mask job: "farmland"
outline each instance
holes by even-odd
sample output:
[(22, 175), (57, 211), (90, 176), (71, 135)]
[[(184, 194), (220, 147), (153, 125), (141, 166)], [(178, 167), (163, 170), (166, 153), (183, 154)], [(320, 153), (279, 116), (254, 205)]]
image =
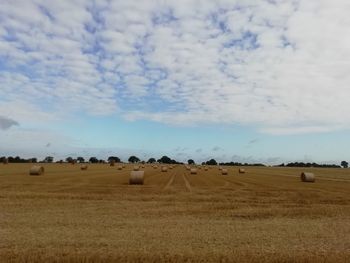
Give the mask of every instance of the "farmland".
[[(45, 174), (41, 176), (28, 176), (30, 164), (0, 164), (0, 262), (109, 262), (113, 261), (148, 262), (218, 261), (227, 262), (350, 262), (350, 169), (338, 169), (246, 167), (246, 174), (238, 174), (238, 167), (228, 167), (228, 176), (223, 176), (216, 166), (207, 171), (199, 170), (197, 175), (193, 175), (179, 164), (165, 173), (146, 165), (144, 185), (128, 185), (132, 165), (120, 171), (106, 164), (90, 164), (86, 171), (80, 170), (79, 164), (44, 164)], [(316, 176), (316, 183), (301, 183), (299, 176), (302, 171), (312, 171)]]

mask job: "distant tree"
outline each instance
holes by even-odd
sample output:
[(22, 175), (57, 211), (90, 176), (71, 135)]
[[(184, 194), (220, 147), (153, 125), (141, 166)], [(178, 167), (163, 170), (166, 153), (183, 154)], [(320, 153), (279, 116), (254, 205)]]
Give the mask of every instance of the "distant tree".
[(343, 168), (348, 168), (348, 162), (344, 161), (343, 162), (342, 160), (341, 165)]
[(195, 164), (194, 160), (190, 159), (187, 161), (189, 165), (194, 164)]
[(99, 162), (97, 158), (95, 157), (91, 157), (89, 160), (90, 163), (98, 163)]
[(215, 159), (211, 159), (205, 163), (208, 165), (217, 165), (217, 163)]
[(73, 162), (73, 158), (72, 157), (68, 157), (64, 160), (66, 160), (66, 162), (71, 163)]
[(107, 158), (108, 162), (112, 162), (113, 161), (117, 163), (120, 163), (121, 161), (119, 157), (114, 156), (110, 156), (109, 158), (108, 156), (108, 160)]
[(80, 163), (84, 163), (85, 161), (86, 160), (82, 157), (77, 157), (77, 161)]
[(156, 161), (156, 159), (155, 158), (151, 158), (146, 162), (149, 163), (155, 163)]
[(135, 163), (140, 162), (140, 159), (138, 157), (134, 156), (130, 156), (128, 160), (129, 163)]
[(102, 159), (98, 160), (99, 163), (105, 163), (106, 161)]
[(49, 156), (45, 157), (45, 158), (43, 162), (48, 163), (52, 163), (54, 159), (52, 156)]
[(168, 164), (172, 163), (172, 159), (167, 156), (162, 156), (158, 161), (159, 163), (163, 163)]

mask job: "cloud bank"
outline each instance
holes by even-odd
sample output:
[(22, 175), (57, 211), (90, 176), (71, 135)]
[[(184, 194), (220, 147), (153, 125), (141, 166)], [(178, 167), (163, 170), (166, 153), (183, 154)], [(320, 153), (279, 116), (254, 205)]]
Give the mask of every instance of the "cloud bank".
[(55, 118), (59, 115), (85, 112), (90, 115), (104, 115), (119, 114), (130, 120), (143, 119), (178, 125), (221, 124), (251, 126), (262, 132), (273, 134), (315, 133), (349, 129), (350, 104), (348, 103), (350, 78), (350, 32), (349, 1), (343, 0), (328, 1), (288, 0), (265, 1), (235, 0), (200, 1), (196, 0), (149, 1), (79, 1), (3, 0), (0, 4), (0, 109), (8, 109), (8, 105), (20, 105), (20, 112), (12, 111), (12, 117), (16, 119), (35, 112), (43, 120)]
[(11, 119), (6, 117), (0, 116), (0, 130), (7, 130), (13, 126), (16, 126), (20, 124), (14, 120)]

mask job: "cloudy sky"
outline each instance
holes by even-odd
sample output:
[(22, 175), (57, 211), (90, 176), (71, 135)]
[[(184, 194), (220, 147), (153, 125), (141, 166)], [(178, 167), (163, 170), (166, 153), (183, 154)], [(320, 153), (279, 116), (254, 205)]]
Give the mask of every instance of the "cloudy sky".
[(158, 157), (164, 154), (181, 161), (191, 157), (198, 161), (213, 157), (223, 161), (259, 161), (269, 163), (299, 160), (303, 161), (336, 162), (350, 157), (349, 131), (350, 127), (350, 2), (346, 0), (213, 0), (86, 1), (0, 0), (0, 155), (20, 155), (25, 157), (53, 155), (58, 158), (76, 155), (106, 157), (113, 154), (124, 158), (133, 153), (141, 158)]

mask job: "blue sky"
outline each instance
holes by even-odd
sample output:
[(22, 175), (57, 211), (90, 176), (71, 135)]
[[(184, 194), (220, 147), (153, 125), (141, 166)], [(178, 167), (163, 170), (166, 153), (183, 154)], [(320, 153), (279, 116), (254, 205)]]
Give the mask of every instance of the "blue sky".
[(118, 154), (123, 160), (133, 153), (144, 159), (166, 155), (184, 162), (190, 157), (198, 161), (214, 158), (223, 161), (277, 163), (291, 161), (337, 162), (349, 156), (348, 136), (350, 107), (348, 102), (350, 78), (350, 20), (347, 14), (350, 7), (346, 0), (325, 1), (290, 0), (266, 1), (217, 0), (137, 1), (14, 1), (4, 0), (0, 4), (0, 155), (19, 155), (27, 157), (52, 155), (57, 159), (71, 155), (96, 156), (103, 158)]

